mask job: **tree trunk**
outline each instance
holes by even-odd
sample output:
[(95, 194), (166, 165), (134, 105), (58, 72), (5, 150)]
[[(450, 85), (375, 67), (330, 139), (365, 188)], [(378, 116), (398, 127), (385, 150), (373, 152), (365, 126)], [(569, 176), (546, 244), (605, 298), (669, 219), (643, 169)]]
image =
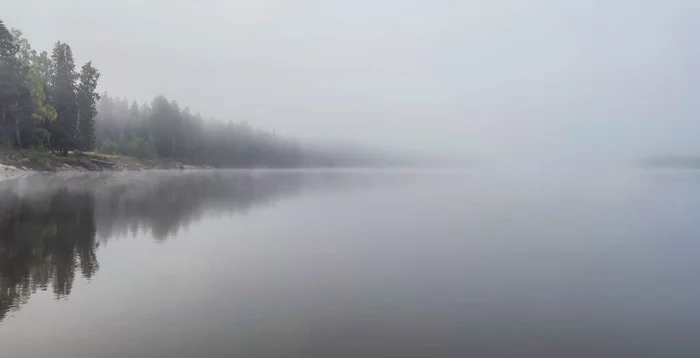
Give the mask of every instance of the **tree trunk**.
[[(0, 105), (2, 108), (0, 112), (1, 114), (0, 128), (6, 124), (7, 117), (6, 110), (6, 106), (4, 102), (4, 98), (0, 98)], [(5, 144), (6, 136), (7, 136), (6, 131), (2, 130), (2, 132), (0, 136), (0, 146), (4, 146), (10, 143), (6, 143)]]
[(0, 97), (0, 105), (2, 106), (1, 115), (2, 113), (0, 125), (4, 125), (6, 121), (6, 107), (3, 100)]
[(19, 115), (20, 117), (19, 104), (19, 99), (20, 99), (19, 95), (18, 95), (15, 100), (14, 108), (15, 108), (14, 122), (15, 136), (16, 146), (20, 149), (22, 149), (22, 147), (20, 135), (20, 122)]
[(22, 150), (22, 145), (20, 136), (19, 121), (17, 114), (15, 117), (15, 135), (16, 143), (20, 150), (21, 148)]

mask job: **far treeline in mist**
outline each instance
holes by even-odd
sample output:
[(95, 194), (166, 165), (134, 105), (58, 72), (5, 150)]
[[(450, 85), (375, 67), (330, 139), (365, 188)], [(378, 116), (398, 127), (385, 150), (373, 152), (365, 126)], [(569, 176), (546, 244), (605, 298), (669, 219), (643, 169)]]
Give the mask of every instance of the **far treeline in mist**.
[(58, 41), (50, 52), (34, 50), (19, 30), (8, 28), (0, 19), (0, 148), (43, 149), (64, 156), (72, 152), (98, 151), (107, 154), (119, 154), (143, 158), (167, 158), (190, 164), (220, 167), (258, 167), (344, 166), (380, 164), (373, 155), (332, 151), (325, 152), (311, 146), (304, 149), (298, 141), (252, 128), (245, 120), (227, 121), (207, 119), (160, 95), (148, 103), (129, 102), (126, 98), (114, 97), (96, 91), (101, 72), (89, 61), (76, 66), (71, 45)]

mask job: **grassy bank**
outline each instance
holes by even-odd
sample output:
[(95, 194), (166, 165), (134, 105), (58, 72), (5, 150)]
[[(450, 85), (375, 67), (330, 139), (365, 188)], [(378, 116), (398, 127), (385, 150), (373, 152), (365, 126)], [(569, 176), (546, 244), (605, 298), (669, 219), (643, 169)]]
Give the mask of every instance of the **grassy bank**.
[(0, 164), (20, 170), (33, 171), (47, 171), (51, 172), (62, 171), (114, 171), (160, 169), (184, 169), (190, 167), (178, 162), (164, 159), (140, 159), (119, 155), (109, 155), (92, 152), (84, 153), (77, 153), (71, 152), (66, 156), (57, 155), (45, 150), (33, 149), (35, 150), (0, 150)]

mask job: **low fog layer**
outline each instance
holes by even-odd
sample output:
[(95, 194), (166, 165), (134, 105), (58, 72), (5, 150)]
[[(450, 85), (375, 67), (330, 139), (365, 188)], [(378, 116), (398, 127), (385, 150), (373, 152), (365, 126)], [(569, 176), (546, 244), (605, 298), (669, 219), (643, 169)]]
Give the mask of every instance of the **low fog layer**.
[(20, 28), (38, 49), (51, 49), (57, 39), (75, 47), (77, 64), (91, 59), (102, 74), (98, 89), (144, 103), (160, 93), (209, 117), (248, 122), (257, 127), (306, 140), (360, 143), (376, 148), (392, 148), (473, 158), (532, 160), (630, 159), (665, 154), (699, 154), (700, 65), (700, 2), (688, 0), (554, 1), (538, 0), (450, 1), (359, 0), (355, 1), (237, 1), (124, 0), (119, 2), (22, 0), (0, 3), (0, 14), (8, 26)]

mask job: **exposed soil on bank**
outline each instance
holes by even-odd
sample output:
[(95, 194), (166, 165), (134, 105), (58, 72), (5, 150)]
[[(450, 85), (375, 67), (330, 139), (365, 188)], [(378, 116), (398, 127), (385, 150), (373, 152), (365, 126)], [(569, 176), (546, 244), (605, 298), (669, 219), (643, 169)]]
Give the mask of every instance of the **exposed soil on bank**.
[(94, 153), (70, 153), (66, 156), (55, 155), (47, 151), (34, 150), (18, 151), (5, 150), (0, 152), (0, 176), (6, 176), (29, 171), (51, 172), (70, 171), (136, 171), (152, 169), (193, 169), (199, 167), (186, 165), (175, 161), (160, 159), (155, 160), (149, 159), (139, 159), (131, 157), (116, 155), (109, 155)]

